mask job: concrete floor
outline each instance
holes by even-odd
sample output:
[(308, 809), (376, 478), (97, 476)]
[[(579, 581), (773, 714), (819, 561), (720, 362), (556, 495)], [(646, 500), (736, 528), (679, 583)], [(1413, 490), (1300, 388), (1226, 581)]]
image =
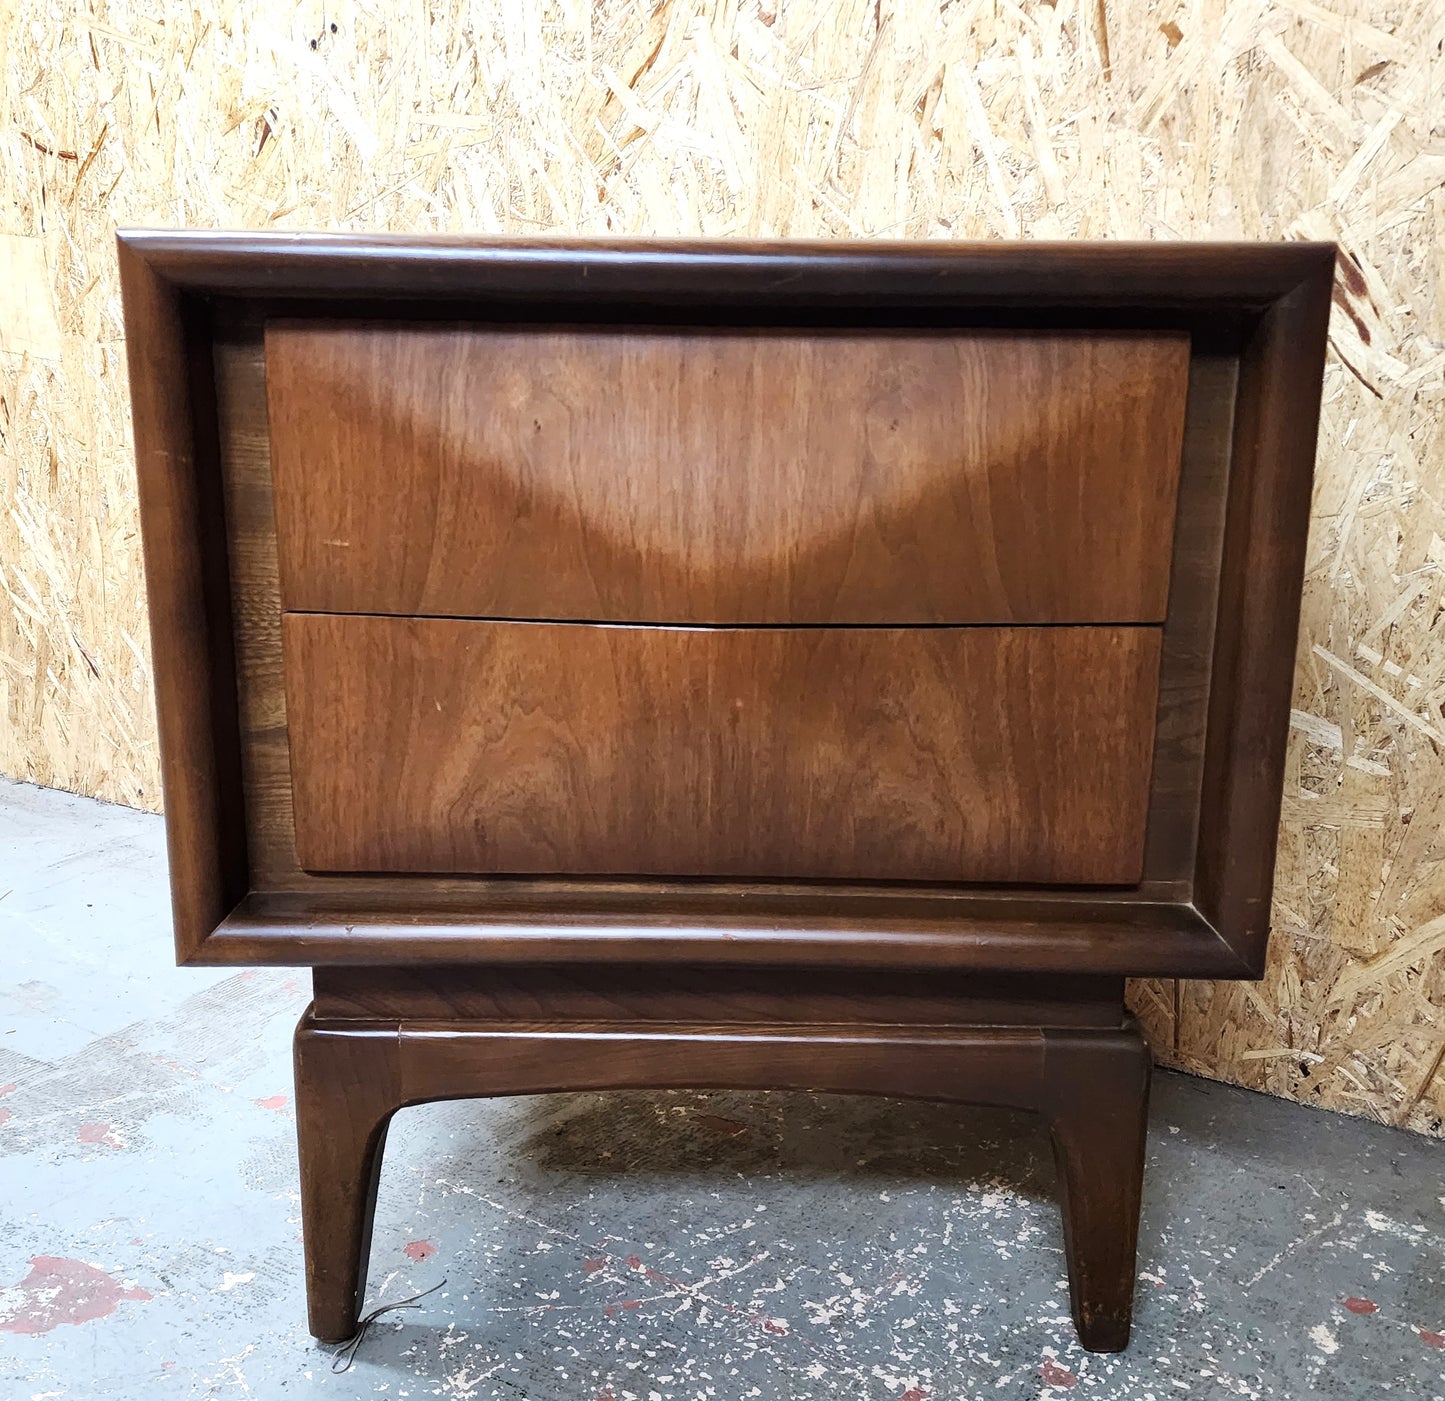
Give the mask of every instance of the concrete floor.
[(1120, 1358), (1084, 1354), (1070, 1328), (1051, 1165), (1032, 1121), (1002, 1113), (824, 1097), (698, 1093), (581, 1095), (427, 1106), (397, 1116), (385, 1161), (373, 1255), (371, 1299), (393, 1301), (447, 1280), (419, 1309), (384, 1319), (343, 1376), (305, 1332), (289, 1062), (289, 1032), (309, 997), (305, 973), (172, 968), (159, 819), (21, 785), (0, 787), (0, 1401), (111, 1398), (445, 1397), (642, 1401), (779, 1397), (906, 1401), (1059, 1397), (1445, 1397), (1445, 1145), (1169, 1073), (1156, 1079), (1133, 1346)]

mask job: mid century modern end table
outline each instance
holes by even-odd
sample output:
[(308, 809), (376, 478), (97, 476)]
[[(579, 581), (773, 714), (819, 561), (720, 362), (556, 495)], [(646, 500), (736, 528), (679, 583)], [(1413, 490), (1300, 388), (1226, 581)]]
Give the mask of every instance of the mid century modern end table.
[(316, 989), (295, 1041), (309, 1324), (325, 1340), (354, 1332), (386, 1124), (398, 1107), (441, 1098), (619, 1087), (768, 1087), (897, 1095), (1023, 1107), (1046, 1119), (1057, 1153), (1074, 1318), (1087, 1348), (1122, 1349), (1130, 1322), (1150, 1058), (1122, 1003), (1127, 975), (1250, 978), (1263, 968), (1334, 249), (1327, 245), (691, 244), (123, 232), (120, 246), (178, 957), (183, 962), (311, 965)]

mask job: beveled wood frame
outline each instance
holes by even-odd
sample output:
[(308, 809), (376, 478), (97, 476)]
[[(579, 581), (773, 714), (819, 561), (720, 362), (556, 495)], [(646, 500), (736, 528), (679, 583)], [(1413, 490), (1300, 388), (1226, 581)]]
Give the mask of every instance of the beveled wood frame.
[[(487, 241), (375, 236), (123, 231), (118, 235), (142, 515), (177, 952), (180, 962), (316, 964), (719, 963), (1183, 976), (1257, 977), (1263, 969), (1335, 248), (1326, 244), (599, 243), (564, 240)], [(473, 898), (442, 901), (253, 890), (248, 861), (212, 338), (214, 305), (239, 300), (298, 315), (752, 325), (1020, 325), (1188, 328), (1199, 345), (1221, 345), (1237, 366), (1221, 555), (1210, 577), (1207, 711), (1189, 880), (1160, 891), (1039, 891), (817, 886), (809, 883), (481, 881)]]

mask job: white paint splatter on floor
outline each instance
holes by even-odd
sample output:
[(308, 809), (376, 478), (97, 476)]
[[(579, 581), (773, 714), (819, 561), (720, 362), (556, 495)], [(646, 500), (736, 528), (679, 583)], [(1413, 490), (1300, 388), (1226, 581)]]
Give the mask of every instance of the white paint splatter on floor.
[(382, 1318), (343, 1375), (305, 1334), (288, 1039), (309, 992), (304, 974), (173, 970), (158, 821), (39, 790), (0, 785), (0, 944), (8, 964), (0, 988), (0, 1399), (64, 1401), (291, 1396), (608, 1401), (691, 1401), (789, 1397), (804, 1401), (1017, 1401), (1070, 1396), (1142, 1401), (1188, 1396), (1294, 1401), (1308, 1395), (1445, 1399), (1445, 1155), (1438, 1144), (1203, 1082), (1161, 1075), (1155, 1097), (1133, 1346), (1123, 1357), (1091, 1357), (1073, 1338), (1049, 1155), (1031, 1121), (995, 1112), (792, 1095), (680, 1094), (579, 1095), (424, 1106), (398, 1115), (388, 1146), (373, 1254), (371, 1299), (403, 1299), (446, 1279), (417, 1309)]

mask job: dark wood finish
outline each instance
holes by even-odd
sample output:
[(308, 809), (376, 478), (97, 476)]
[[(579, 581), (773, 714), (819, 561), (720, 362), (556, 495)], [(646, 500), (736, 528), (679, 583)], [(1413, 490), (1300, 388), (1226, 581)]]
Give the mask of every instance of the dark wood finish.
[(1063, 1218), (1072, 1312), (1081, 1342), (1092, 1351), (1122, 1351), (1128, 1344), (1134, 1290), (1137, 1235), (1145, 1157), (1151, 1058), (1136, 1026), (1130, 1024), (1112, 1034), (1045, 1028), (1041, 1095), (1036, 1107), (1047, 1118), (1053, 1143)]
[(800, 986), (782, 986), (775, 972), (761, 968), (567, 964), (547, 967), (506, 965), (483, 969), (465, 965), (402, 968), (328, 967), (315, 970), (313, 1015), (320, 1021), (447, 1020), (502, 1022), (650, 1022), (785, 1025), (870, 1023), (908, 1025), (1083, 1026), (1118, 1029), (1124, 980), (1114, 977), (962, 974), (814, 969)]
[(265, 398), (265, 375), (261, 321), (229, 307), (218, 312), (214, 347), (218, 431), (223, 459), (224, 510), (232, 596), (232, 625), (237, 663), (237, 699), (245, 799), (246, 847), (252, 891), (283, 889), (305, 880), (296, 863), (291, 790), (289, 739), (285, 703), (274, 502)]
[(309, 871), (558, 873), (1127, 884), (1141, 873), (1160, 636), (1153, 628), (691, 629), (285, 614), (284, 635), (298, 858)]
[[(201, 959), (229, 963), (285, 961), (387, 963), (452, 957), (496, 963), (546, 954), (552, 945), (538, 939), (551, 912), (568, 957), (625, 958), (638, 937), (648, 939), (646, 958), (804, 962), (818, 965), (866, 956), (866, 930), (892, 930), (875, 946), (874, 962), (904, 957), (916, 966), (1086, 967), (1237, 977), (1243, 967), (1235, 952), (1191, 907), (1200, 766), (1203, 751), (1218, 549), (1192, 547), (1176, 559), (1165, 638), (1145, 875), (1135, 888), (1096, 890), (1085, 904), (1067, 890), (1011, 891), (1008, 903), (970, 888), (843, 887), (648, 881), (536, 879), (525, 886), (489, 878), (311, 876), (297, 866), (281, 652), (281, 621), (266, 410), (261, 317), (253, 309), (229, 303), (218, 309), (215, 355), (237, 649), (247, 832), (253, 892), (207, 940)], [(1235, 360), (1231, 351), (1205, 346), (1191, 362), (1178, 532), (1222, 520), (1222, 506), (1208, 508), (1227, 482)], [(752, 905), (779, 895), (777, 931), (726, 916), (744, 892)], [(857, 933), (837, 919), (839, 895), (858, 913)], [(727, 939), (709, 949), (706, 930), (726, 931)], [(618, 908), (630, 911), (630, 929), (619, 929)]]
[(1190, 899), (1192, 895), (1218, 588), (1238, 372), (1237, 357), (1207, 345), (1196, 345), (1191, 361), (1188, 403), (1172, 561), (1169, 604), (1163, 638), (1147, 842), (1142, 885), (1163, 898)]
[(575, 882), (570, 889), (535, 889), (532, 881), (514, 880), (487, 885), (469, 901), (447, 892), (433, 902), (414, 894), (252, 894), (218, 927), (206, 950), (212, 962), (394, 965), (412, 963), (685, 963), (783, 968), (841, 967), (1039, 973), (1079, 973), (1139, 976), (1242, 976), (1242, 966), (1208, 923), (1189, 905), (1132, 901), (1124, 890), (1046, 900), (1033, 895), (940, 893), (802, 884), (792, 891), (746, 885), (656, 891), (644, 882), (625, 889)]
[[(1087, 1347), (1117, 1349), (1128, 1337), (1148, 1060), (1119, 1003), (1123, 976), (1241, 976), (1262, 969), (1333, 250), (1321, 245), (594, 244), (129, 232), (120, 242), (179, 958), (318, 964), (316, 1009), (297, 1030), (298, 1112), (312, 1328), (333, 1339), (354, 1327), (385, 1125), (398, 1106), (453, 1095), (656, 1085), (813, 1088), (1017, 1105), (1044, 1115), (1057, 1149), (1075, 1318)], [(501, 859), (472, 819), (524, 809), (543, 834), (514, 821), (535, 873), (456, 874)], [(297, 860), (404, 863), (444, 856), (447, 873), (307, 873)], [(291, 604), (399, 613), (387, 618), (293, 617), (284, 656), (278, 518)], [(266, 405), (266, 322), (272, 322), (275, 435)], [(580, 854), (629, 875), (566, 872)], [(640, 624), (729, 623), (697, 633)]]
[(1298, 285), (1272, 304), (1255, 325), (1243, 351), (1219, 595), (1194, 901), (1258, 977), (1264, 970), (1304, 564), (1319, 403), (1332, 290), (1333, 263), (1321, 259)]
[(319, 1022), (308, 1012), (296, 1030), (297, 1098), (310, 1327), (317, 1337), (336, 1342), (352, 1335), (362, 1304), (381, 1147), (390, 1115), (403, 1106), (442, 1099), (584, 1090), (647, 1088), (783, 1089), (888, 1095), (1028, 1109), (1043, 1115), (1056, 1145), (1074, 1317), (1083, 1346), (1096, 1351), (1122, 1351), (1128, 1340), (1150, 1058), (1136, 1028), (1102, 1030), (995, 1027), (910, 1028), (862, 1024), (837, 1026), (560, 1023), (399, 1022), (392, 1025)]
[(121, 241), (119, 266), (126, 313), (132, 413), (152, 644), (153, 683), (158, 724), (175, 939), (178, 960), (189, 961), (248, 889), (236, 706), (236, 685), (227, 600), (227, 572), (208, 330), (202, 310), (187, 301), (155, 266)]
[(1118, 334), (807, 332), (475, 328), (280, 320), (267, 325), (265, 346), (283, 607), (298, 611), (686, 623), (1161, 622), (1164, 616), (1189, 354), (1187, 335)]
[(354, 1333), (365, 1285), (378, 1181), (388, 1124), (395, 1111), (407, 1102), (402, 1083), (398, 1028), (327, 1030), (302, 1017), (294, 1039), (295, 1100), (305, 1252), (309, 1329), (324, 1341), (344, 1341)]
[(878, 313), (934, 313), (960, 325), (978, 308), (1044, 310), (1055, 325), (1082, 310), (1095, 324), (1122, 325), (1152, 312), (1151, 325), (1182, 323), (1193, 313), (1202, 328), (1256, 314), (1334, 265), (1333, 243), (1034, 242), (644, 240), (607, 241), (559, 237), (486, 239), (402, 234), (311, 234), (121, 229), (117, 240), (167, 284), (191, 293), (310, 304), (341, 303), (363, 318), (391, 305), (424, 305), (444, 315), (489, 315), (516, 322), (556, 308), (569, 319), (590, 308), (635, 325), (639, 310), (706, 309), (711, 321), (724, 321), (726, 311), (764, 313), (754, 324), (776, 324), (779, 315), (834, 311), (856, 325)]
[[(1268, 463), (1268, 471), (1229, 471), (1227, 546), (1232, 560), (1267, 547), (1274, 562), (1267, 589), (1237, 584), (1233, 601), (1250, 605), (1217, 638), (1216, 661), (1237, 658), (1219, 677), (1259, 673), (1260, 686), (1241, 686), (1237, 711), (1211, 680), (1207, 732), (1216, 772), (1225, 771), (1233, 745), (1258, 759), (1251, 784), (1229, 789), (1241, 809), (1256, 790), (1271, 809), (1282, 779), (1282, 738), (1249, 746), (1257, 727), (1278, 737), (1289, 688), (1269, 641), (1295, 624), (1298, 590), (1288, 562), (1300, 558), (1306, 518), (1280, 508), (1306, 492), (1333, 251), (1329, 245), (748, 245), (639, 244), (609, 247), (564, 241), (470, 241), (372, 237), (124, 232), (120, 237), (132, 347), (138, 461), (203, 475), (220, 471), (195, 449), (194, 428), (176, 413), (152, 414), (143, 406), (173, 398), (194, 344), (180, 310), (239, 300), (256, 314), (382, 316), (498, 319), (509, 323), (588, 320), (687, 324), (980, 327), (1180, 330), (1227, 354), (1254, 347), (1241, 367), (1239, 424), (1230, 448)], [(218, 672), (223, 624), (244, 628), (236, 606), (209, 631), (204, 669), (195, 656), (193, 574), (158, 561), (151, 569), (158, 687), (174, 676), (175, 702), (158, 704), (172, 848), (210, 854), (174, 864), (178, 951), (187, 962), (301, 957), (270, 916), (252, 924), (253, 895), (312, 886), (287, 857), (289, 775), (245, 755), (246, 802), (220, 797), (215, 776), (243, 745), (223, 716), (201, 715), (211, 691), (186, 682)], [(1202, 922), (1216, 932), (1213, 955), (1201, 956), (1191, 931), (1183, 944), (1193, 972), (1229, 977), (1263, 965), (1270, 837), (1265, 813), (1242, 825), (1220, 800), (1226, 789), (1205, 783), (1199, 801), (1210, 810), (1184, 874), (1140, 888), (1141, 902), (1173, 901), (1176, 928), (1192, 931)], [(1015, 906), (1023, 929), (1044, 923), (1081, 967), (1101, 955), (1157, 971), (1166, 960), (1155, 939), (1134, 937), (1130, 920), (1110, 929), (1028, 895)], [(312, 962), (356, 961), (344, 925), (327, 921), (330, 896), (313, 903), (303, 957)], [(448, 898), (489, 927), (488, 908), (515, 895), (503, 886), (433, 882), (409, 891), (417, 899)], [(279, 644), (257, 675), (238, 677), (244, 727), (248, 691), (266, 713), (275, 749), (278, 686), (265, 684), (266, 669), (279, 666)], [(391, 927), (381, 957), (404, 957), (405, 932), (387, 919), (388, 900), (376, 885), (356, 877), (344, 894), (375, 896), (373, 928)], [(1026, 942), (1001, 929), (998, 947), (965, 940), (959, 957), (1026, 961)], [(188, 551), (184, 511), (177, 527), (148, 528), (157, 557)], [(415, 958), (455, 957), (456, 943), (422, 936), (411, 945)], [(650, 907), (686, 903), (685, 893), (667, 888), (633, 892)], [(573, 884), (553, 889), (564, 911), (591, 891)], [(211, 763), (196, 762), (188, 729), (217, 751)], [(238, 827), (234, 815), (264, 798), (270, 806)], [(254, 446), (256, 417), (229, 422)], [(1282, 314), (1290, 318), (1291, 334), (1264, 333)], [(477, 956), (506, 956), (483, 935)], [(1259, 532), (1257, 517), (1274, 516), (1273, 534)], [(268, 605), (259, 594), (244, 605), (259, 615)], [(224, 387), (228, 369), (220, 346), (217, 377)], [(1171, 629), (1166, 622), (1165, 703)], [(229, 441), (223, 401), (220, 441)]]

